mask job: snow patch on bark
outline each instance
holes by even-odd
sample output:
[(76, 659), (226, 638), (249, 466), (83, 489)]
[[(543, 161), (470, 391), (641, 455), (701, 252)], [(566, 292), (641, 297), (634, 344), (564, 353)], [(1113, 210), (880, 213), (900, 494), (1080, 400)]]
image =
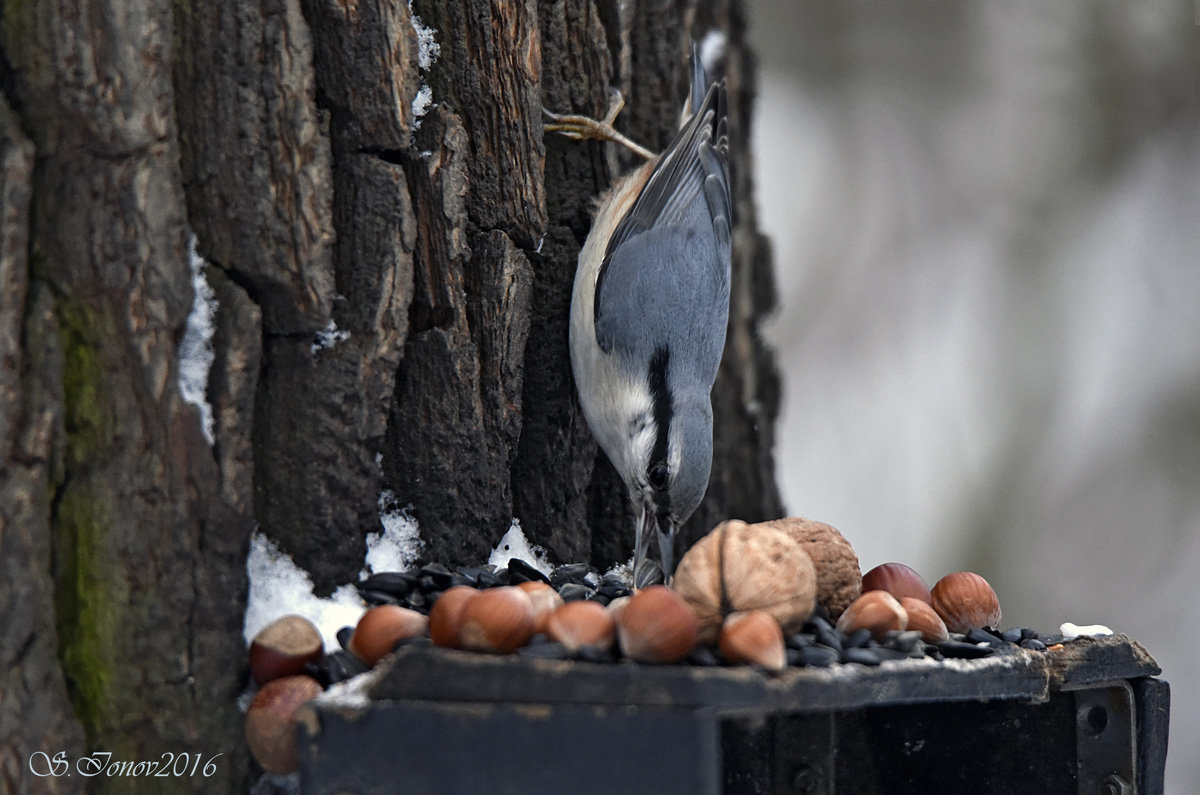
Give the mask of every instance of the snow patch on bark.
[(186, 330), (179, 347), (179, 388), (184, 401), (196, 407), (199, 412), (202, 432), (210, 446), (214, 444), (214, 417), (211, 405), (207, 402), (206, 391), (208, 377), (215, 355), (212, 343), (215, 327), (215, 316), (218, 304), (213, 289), (208, 283), (203, 271), (205, 263), (196, 250), (196, 238), (191, 234), (188, 248), (194, 295), (192, 308), (187, 320)]

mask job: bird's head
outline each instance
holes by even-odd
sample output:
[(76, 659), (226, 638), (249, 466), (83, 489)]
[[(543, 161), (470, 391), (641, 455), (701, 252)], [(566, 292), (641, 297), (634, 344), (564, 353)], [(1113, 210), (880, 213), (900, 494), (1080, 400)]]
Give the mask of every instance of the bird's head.
[(669, 579), (674, 569), (674, 538), (680, 525), (690, 517), (702, 500), (708, 485), (712, 459), (712, 409), (707, 392), (698, 392), (694, 395), (686, 393), (673, 396), (666, 411), (660, 402), (642, 432), (631, 440), (633, 454), (626, 459), (629, 471), (622, 473), (629, 491), (635, 514), (636, 534), (634, 575), (637, 586), (651, 581), (657, 572), (645, 568), (651, 537), (657, 539), (663, 577)]

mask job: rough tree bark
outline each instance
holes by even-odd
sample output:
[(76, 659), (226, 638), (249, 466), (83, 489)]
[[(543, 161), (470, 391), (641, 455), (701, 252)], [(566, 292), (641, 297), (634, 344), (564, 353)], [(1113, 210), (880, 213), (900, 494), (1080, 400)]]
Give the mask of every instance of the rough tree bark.
[[(26, 479), (25, 494), (5, 503), (4, 544), (28, 540), (4, 563), (24, 570), (4, 582), (4, 601), (22, 602), (4, 613), (6, 642), (14, 626), (29, 622), (28, 641), (7, 662), (1, 721), (6, 724), (4, 766), (22, 777), (13, 789), (81, 786), (80, 778), (32, 778), (29, 749), (56, 751), (105, 750), (119, 760), (151, 760), (167, 753), (225, 754), (208, 781), (169, 780), (174, 788), (233, 788), (245, 776), (237, 713), (240, 606), (245, 594), (244, 555), (248, 525), (221, 496), (217, 465), (193, 411), (180, 397), (176, 348), (192, 303), (186, 225), (176, 144), (170, 63), (171, 10), (166, 2), (80, 5), (69, 0), (3, 5), (4, 91), (34, 149), (28, 224), (3, 242), (16, 259), (28, 251), (28, 299), (5, 307), (5, 328), (24, 328), (24, 352), (8, 385), (18, 386), (25, 412), (4, 412), (20, 421), (19, 444), (7, 448), (5, 491)], [(156, 782), (145, 778), (115, 786), (150, 790)], [(31, 689), (34, 671), (46, 690)], [(15, 218), (6, 194), (5, 218)]]
[[(633, 162), (608, 145), (543, 138), (541, 107), (601, 115), (611, 85), (627, 94), (624, 131), (655, 149), (671, 139), (685, 91), (689, 37), (717, 29), (726, 33), (735, 203), (734, 287), (727, 350), (714, 394), (716, 448), (710, 492), (686, 531), (693, 538), (727, 515), (753, 520), (780, 514), (771, 456), (778, 386), (771, 356), (758, 337), (758, 320), (773, 307), (769, 254), (755, 223), (749, 175), (749, 113), (754, 79), (738, 0), (705, 3), (548, 0), (256, 0), (3, 1), (0, 5), (0, 430), (1, 662), (0, 770), (5, 790), (79, 789), (80, 779), (30, 778), (31, 753), (111, 751), (114, 759), (153, 759), (164, 753), (221, 754), (216, 778), (169, 779), (179, 790), (238, 791), (250, 774), (234, 699), (245, 683), (240, 635), (247, 539), (257, 523), (327, 591), (358, 576), (368, 533), (379, 531), (379, 493), (389, 488), (420, 522), (426, 557), (452, 564), (480, 562), (515, 518), (558, 561), (589, 560), (600, 566), (629, 557), (633, 539), (623, 487), (587, 431), (573, 392), (565, 333), (575, 259), (589, 228), (592, 201)], [(209, 447), (178, 386), (178, 348), (192, 299), (188, 236), (193, 233), (218, 303), (207, 397), (213, 409), (215, 443)], [(163, 780), (96, 778), (92, 786), (160, 791)], [(423, 64), (418, 32), (431, 29), (441, 53)], [(413, 102), (424, 84), (435, 102), (422, 116)]]
[(0, 637), (0, 667), (4, 677), (0, 695), (0, 787), (9, 792), (22, 791), (28, 778), (26, 764), (33, 754), (78, 753), (83, 749), (83, 735), (71, 712), (61, 668), (56, 655), (50, 541), (48, 533), (52, 459), (62, 430), (62, 362), (55, 332), (52, 299), (43, 285), (29, 286), (29, 208), (33, 184), (34, 146), (22, 133), (8, 104), (0, 99), (0, 284), (0, 454), (5, 472), (0, 488), (0, 611), (5, 620)]

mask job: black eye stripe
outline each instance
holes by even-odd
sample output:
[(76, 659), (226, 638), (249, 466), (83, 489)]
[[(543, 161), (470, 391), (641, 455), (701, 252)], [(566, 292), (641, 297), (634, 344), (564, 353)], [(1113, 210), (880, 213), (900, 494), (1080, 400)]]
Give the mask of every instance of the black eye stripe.
[[(651, 394), (653, 415), (656, 429), (656, 437), (647, 472), (647, 476), (652, 486), (661, 491), (669, 484), (669, 469), (667, 465), (668, 441), (673, 412), (671, 391), (668, 385), (669, 349), (663, 347), (655, 350), (650, 362), (648, 373), (648, 380)], [(656, 501), (661, 509), (669, 504), (669, 495), (664, 490), (662, 494)]]

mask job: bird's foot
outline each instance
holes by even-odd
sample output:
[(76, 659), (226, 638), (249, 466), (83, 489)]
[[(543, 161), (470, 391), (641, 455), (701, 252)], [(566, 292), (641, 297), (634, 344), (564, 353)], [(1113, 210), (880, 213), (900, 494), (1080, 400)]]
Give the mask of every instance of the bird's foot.
[(652, 152), (629, 139), (616, 130), (613, 125), (624, 104), (624, 98), (618, 90), (612, 89), (609, 106), (604, 120), (596, 120), (585, 116), (557, 114), (543, 108), (544, 113), (551, 122), (544, 125), (545, 130), (557, 132), (573, 140), (585, 140), (589, 139), (614, 142), (624, 146), (645, 159), (649, 159), (654, 156)]

